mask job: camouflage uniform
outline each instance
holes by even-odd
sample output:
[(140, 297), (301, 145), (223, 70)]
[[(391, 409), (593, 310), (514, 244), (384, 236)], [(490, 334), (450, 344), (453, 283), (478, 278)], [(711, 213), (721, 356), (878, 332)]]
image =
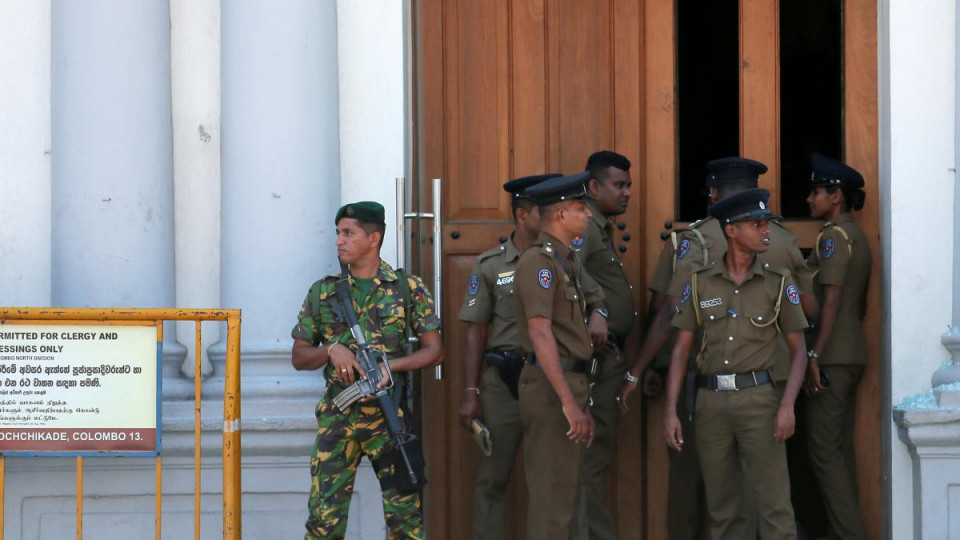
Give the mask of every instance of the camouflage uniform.
[[(327, 385), (325, 395), (315, 408), (318, 430), (312, 453), (311, 470), (312, 481), (305, 540), (343, 538), (346, 531), (347, 519), (356, 471), (362, 456), (366, 456), (374, 463), (392, 444), (378, 406), (374, 403), (356, 403), (343, 413), (334, 406), (332, 399), (347, 386), (337, 379), (332, 365), (328, 363), (322, 371)], [(392, 358), (403, 356), (406, 318), (398, 276), (389, 265), (382, 261), (378, 273), (363, 304), (359, 305), (353, 293), (353, 306), (367, 340)], [(302, 306), (292, 337), (310, 342), (314, 345), (341, 343), (356, 353), (357, 347), (345, 319), (332, 302), (339, 274), (332, 274), (313, 284)], [(377, 471), (383, 491), (384, 511), (389, 538), (415, 539), (424, 537), (419, 494), (401, 494), (396, 488), (383, 486), (383, 479), (393, 471), (385, 469)], [(439, 329), (440, 323), (435, 311), (433, 298), (420, 279), (414, 276), (407, 276), (413, 311), (410, 318), (414, 331), (419, 335)], [(356, 292), (358, 286), (350, 277), (351, 292)]]

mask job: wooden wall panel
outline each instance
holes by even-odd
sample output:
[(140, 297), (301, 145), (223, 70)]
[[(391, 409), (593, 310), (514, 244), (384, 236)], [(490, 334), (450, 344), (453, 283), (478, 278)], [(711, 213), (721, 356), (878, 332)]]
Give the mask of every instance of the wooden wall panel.
[(557, 25), (551, 28), (551, 41), (556, 43), (557, 59), (550, 64), (557, 73), (557, 86), (551, 87), (551, 91), (559, 96), (558, 103), (559, 109), (554, 112), (560, 120), (554, 135), (559, 140), (560, 170), (566, 174), (582, 171), (587, 157), (594, 151), (612, 147), (614, 123), (611, 112), (612, 76), (610, 1), (584, 2), (577, 0), (561, 0), (550, 4), (557, 9)]
[(445, 127), (444, 142), (446, 154), (446, 186), (450, 205), (446, 208), (450, 219), (493, 219), (508, 214), (504, 198), (493, 187), (504, 182), (509, 173), (508, 82), (506, 69), (508, 50), (507, 4), (505, 0), (484, 2), (452, 1), (444, 4), (444, 34), (443, 38)]
[(545, 24), (545, 2), (541, 0), (515, 0), (511, 9), (512, 47), (510, 56), (511, 104), (511, 155), (513, 163), (510, 176), (517, 177), (557, 171), (550, 163), (548, 152), (548, 106), (547, 63), (546, 59), (547, 31)]
[(763, 162), (770, 170), (760, 178), (760, 186), (771, 191), (771, 207), (779, 210), (779, 46), (778, 31), (779, 25), (778, 0), (740, 0), (740, 52), (741, 56), (740, 87), (741, 140), (740, 147), (742, 156)]
[[(665, 222), (675, 218), (677, 175), (677, 140), (676, 25), (675, 8), (673, 2), (646, 0), (644, 4), (643, 48), (644, 66), (644, 120), (645, 174), (643, 195), (644, 199), (644, 284), (648, 283), (663, 244), (658, 236)], [(632, 408), (641, 401), (644, 439), (641, 448), (642, 469), (645, 498), (643, 508), (644, 538), (667, 538), (667, 494), (669, 463), (663, 432), (664, 398), (663, 393), (655, 398), (633, 398)]]
[[(872, 275), (867, 294), (868, 311), (863, 323), (866, 336), (881, 336), (880, 330), (882, 269), (879, 239), (879, 178), (877, 62), (877, 0), (845, 0), (844, 9), (845, 60), (844, 125), (844, 160), (864, 175), (867, 197), (863, 210), (854, 213), (858, 223), (869, 239), (873, 257)], [(884, 502), (882, 448), (878, 443), (883, 432), (883, 422), (889, 422), (889, 417), (882, 414), (882, 390), (880, 378), (881, 344), (877, 339), (867, 339), (870, 363), (863, 376), (859, 388), (855, 437), (861, 512), (866, 531), (870, 538), (878, 539), (883, 537)]]
[[(609, 73), (612, 89), (613, 115), (613, 147), (632, 160), (631, 177), (633, 183), (630, 202), (626, 213), (616, 219), (626, 224), (618, 242), (628, 249), (622, 254), (622, 261), (632, 284), (635, 305), (641, 316), (637, 316), (635, 329), (626, 349), (627, 363), (635, 358), (644, 323), (642, 307), (646, 300), (643, 272), (647, 234), (643, 217), (647, 212), (643, 195), (645, 186), (644, 161), (643, 100), (645, 93), (642, 85), (644, 69), (643, 40), (643, 0), (615, 0), (612, 7), (612, 40), (613, 70)], [(643, 442), (643, 408), (639, 399), (629, 413), (621, 418), (616, 459), (616, 474), (609, 477), (608, 505), (615, 510), (621, 540), (637, 540), (643, 537), (644, 514), (636, 510), (644, 505), (643, 479), (644, 475), (639, 452)]]

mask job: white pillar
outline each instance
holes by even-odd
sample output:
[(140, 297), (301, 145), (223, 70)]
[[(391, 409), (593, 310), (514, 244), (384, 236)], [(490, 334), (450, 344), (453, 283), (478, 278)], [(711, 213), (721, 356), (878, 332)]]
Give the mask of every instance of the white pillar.
[[(171, 30), (171, 60), (173, 135), (173, 165), (175, 214), (176, 306), (189, 308), (221, 308), (220, 297), (220, 0), (170, 0)], [(176, 325), (180, 342), (188, 350), (181, 369), (186, 376), (193, 378), (195, 362), (195, 323), (179, 321)], [(213, 369), (206, 357), (206, 347), (219, 341), (220, 325), (204, 324), (201, 349), (203, 375), (210, 375)]]
[[(174, 305), (174, 274), (169, 39), (169, 10), (167, 0), (144, 0), (133, 3), (117, 0), (88, 1), (53, 0), (51, 53), (52, 67), (52, 304), (56, 306), (170, 307)], [(176, 381), (184, 349), (176, 343), (172, 323), (165, 330), (163, 378)], [(178, 391), (177, 384), (164, 384), (164, 396)]]
[(404, 28), (405, 3), (394, 0), (337, 0), (339, 85), (340, 91), (340, 176), (341, 204), (369, 199), (379, 202), (385, 206), (387, 229), (381, 253), (382, 258), (391, 264), (396, 263), (396, 213), (395, 178), (405, 175), (407, 149), (405, 73), (406, 59)]
[(51, 269), (50, 250), (50, 8), (49, 2), (29, 0), (0, 1), (0, 105), (0, 185), (3, 195), (0, 200), (0, 296), (6, 306), (49, 306)]
[[(893, 405), (916, 393), (930, 391), (930, 376), (947, 357), (940, 338), (944, 328), (951, 323), (951, 304), (942, 299), (952, 297), (953, 247), (948, 234), (953, 224), (953, 197), (943, 195), (954, 193), (955, 81), (955, 6), (953, 0), (932, 0), (920, 3), (901, 0), (882, 0), (880, 8), (880, 107), (882, 258), (885, 299), (885, 327), (889, 336), (889, 372), (890, 398)], [(892, 439), (890, 482), (891, 539), (914, 537), (914, 480), (911, 459), (906, 446)], [(897, 433), (891, 417), (890, 432)]]
[[(317, 398), (320, 378), (316, 373), (295, 373), (290, 364), (291, 332), (307, 290), (314, 281), (337, 269), (333, 219), (339, 200), (339, 171), (336, 4), (332, 2), (252, 0), (222, 3), (222, 201), (221, 304), (243, 310), (242, 350), (246, 404), (251, 397)], [(217, 367), (226, 350), (222, 342), (211, 349), (211, 359)]]

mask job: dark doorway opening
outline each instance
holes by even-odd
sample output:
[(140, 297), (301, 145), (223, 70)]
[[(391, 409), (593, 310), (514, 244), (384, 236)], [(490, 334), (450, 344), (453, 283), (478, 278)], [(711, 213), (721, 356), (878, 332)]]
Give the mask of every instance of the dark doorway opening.
[(843, 136), (843, 0), (780, 0), (780, 68), (781, 162), (780, 167), (781, 211), (784, 216), (798, 218), (809, 217), (809, 209), (805, 201), (809, 191), (810, 153), (817, 152), (842, 160)]
[(739, 155), (739, 0), (716, 0), (709, 2), (695, 2), (691, 0), (677, 0), (678, 148), (678, 199), (677, 218), (684, 221), (691, 221), (705, 217), (708, 200), (704, 186), (708, 161), (719, 158)]

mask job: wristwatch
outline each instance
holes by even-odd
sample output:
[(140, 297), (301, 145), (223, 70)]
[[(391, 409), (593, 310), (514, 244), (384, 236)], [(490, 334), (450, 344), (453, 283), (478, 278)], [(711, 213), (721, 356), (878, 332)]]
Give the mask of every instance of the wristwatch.
[(605, 319), (609, 318), (609, 313), (607, 309), (605, 308), (597, 308), (593, 310), (600, 315)]
[(629, 370), (624, 373), (623, 379), (633, 384), (638, 384), (640, 381), (640, 377), (634, 376), (631, 374)]
[(811, 350), (810, 350), (808, 351), (807, 352), (807, 357), (810, 359), (819, 359), (819, 354)]

